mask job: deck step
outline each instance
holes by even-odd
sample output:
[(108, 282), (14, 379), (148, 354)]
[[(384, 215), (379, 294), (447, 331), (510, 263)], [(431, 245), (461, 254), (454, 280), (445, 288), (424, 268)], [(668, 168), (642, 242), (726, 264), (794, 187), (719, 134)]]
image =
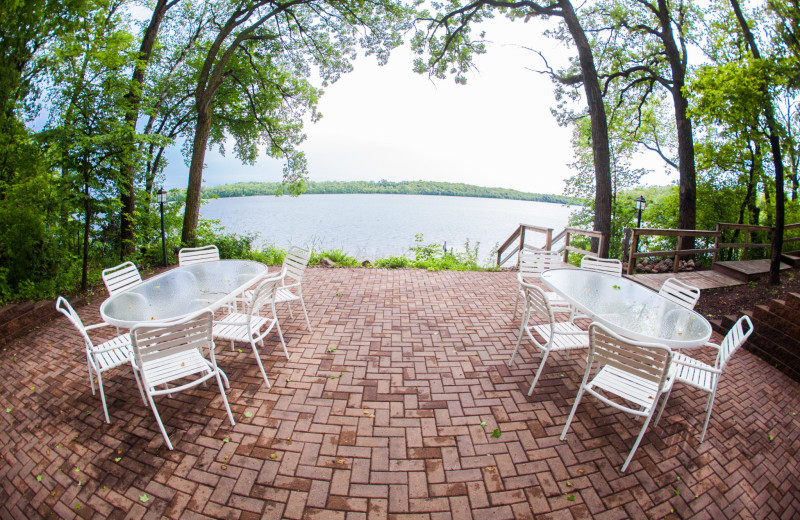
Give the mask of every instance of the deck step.
[(793, 251), (791, 252), (786, 252), (781, 255), (781, 261), (793, 267), (800, 267), (800, 251)]
[[(770, 269), (770, 259), (761, 259), (757, 260), (723, 261), (714, 263), (714, 270), (744, 282), (754, 281), (763, 276), (768, 274)], [(790, 270), (792, 266), (782, 262), (781, 265), (781, 270)]]

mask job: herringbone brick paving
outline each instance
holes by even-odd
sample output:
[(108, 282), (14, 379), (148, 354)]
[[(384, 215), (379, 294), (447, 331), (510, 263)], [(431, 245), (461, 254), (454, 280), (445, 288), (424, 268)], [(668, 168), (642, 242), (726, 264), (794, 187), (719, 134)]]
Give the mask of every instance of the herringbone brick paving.
[[(184, 518), (368, 519), (641, 518), (792, 518), (800, 514), (798, 463), (798, 385), (748, 352), (739, 351), (728, 366), (705, 442), (698, 444), (705, 396), (678, 386), (659, 425), (649, 429), (626, 474), (619, 471), (641, 423), (588, 398), (582, 404), (565, 443), (558, 440), (585, 367), (578, 353), (552, 355), (532, 398), (524, 394), (541, 357), (526, 345), (513, 368), (506, 367), (520, 324), (512, 320), (515, 274), (363, 269), (309, 269), (304, 288), (314, 332), (309, 334), (301, 316), (279, 311), (292, 358), (287, 362), (275, 338), (267, 343), (262, 357), (273, 386), (266, 389), (248, 345), (217, 344), (218, 360), (232, 382), (228, 397), (238, 424), (231, 428), (214, 385), (156, 401), (176, 450), (168, 452), (150, 411), (142, 405), (132, 374), (124, 367), (104, 374), (112, 425), (104, 423), (100, 400), (89, 389), (82, 342), (63, 317), (6, 346), (0, 357), (0, 515), (5, 518)], [(86, 323), (98, 322), (100, 298), (78, 311)]]

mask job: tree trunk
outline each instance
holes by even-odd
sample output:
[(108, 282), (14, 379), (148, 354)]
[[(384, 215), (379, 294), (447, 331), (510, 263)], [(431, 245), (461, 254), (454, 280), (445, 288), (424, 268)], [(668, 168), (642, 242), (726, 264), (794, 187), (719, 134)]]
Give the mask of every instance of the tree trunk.
[[(671, 89), (674, 105), (678, 144), (679, 170), (679, 191), (678, 228), (694, 230), (696, 226), (696, 173), (692, 123), (687, 114), (688, 106), (688, 101), (684, 93), (686, 67), (674, 38), (672, 27), (672, 20), (666, 0), (658, 0), (658, 16), (661, 27), (661, 37), (667, 59), (670, 65), (673, 83)], [(695, 237), (685, 237), (682, 243), (684, 249), (694, 249)]]
[[(558, 3), (562, 11), (565, 22), (577, 47), (591, 124), (593, 160), (595, 172), (595, 185), (594, 230), (606, 234), (602, 250), (596, 251), (600, 257), (607, 258), (611, 232), (611, 193), (611, 178), (610, 155), (607, 122), (600, 86), (591, 48), (570, 0), (559, 0)], [(592, 239), (592, 250), (598, 250), (597, 240)]]
[(160, 25), (166, 12), (175, 2), (168, 5), (167, 0), (158, 0), (155, 7), (149, 24), (144, 34), (138, 55), (138, 59), (132, 75), (130, 90), (125, 97), (128, 104), (125, 117), (125, 121), (130, 133), (123, 152), (123, 163), (121, 175), (120, 200), (122, 206), (120, 227), (121, 251), (121, 260), (131, 253), (134, 247), (135, 176), (137, 164), (135, 143), (133, 141), (141, 103), (141, 91), (147, 66), (157, 37)]
[(196, 129), (192, 147), (192, 153), (186, 197), (184, 218), (181, 239), (182, 244), (192, 244), (195, 238), (199, 219), (199, 212), (201, 200), (201, 192), (205, 153), (208, 144), (211, 121), (211, 105), (198, 102), (198, 106), (206, 108), (199, 110)]
[[(775, 118), (773, 102), (766, 84), (762, 84), (761, 88), (765, 103), (764, 112), (767, 124), (775, 174), (775, 219), (771, 244), (769, 283), (773, 285), (780, 285), (780, 270), (785, 218), (784, 169), (782, 153), (779, 136), (780, 132), (778, 123)], [(741, 10), (738, 0), (730, 0), (733, 9), (741, 29), (750, 47), (753, 56), (757, 61), (762, 59), (754, 37)]]
[(85, 216), (85, 221), (83, 242), (82, 255), (82, 267), (81, 284), (80, 288), (82, 292), (88, 289), (88, 274), (89, 252), (89, 236), (91, 228), (91, 202), (88, 181), (88, 177), (84, 184), (84, 194), (85, 198), (84, 202)]

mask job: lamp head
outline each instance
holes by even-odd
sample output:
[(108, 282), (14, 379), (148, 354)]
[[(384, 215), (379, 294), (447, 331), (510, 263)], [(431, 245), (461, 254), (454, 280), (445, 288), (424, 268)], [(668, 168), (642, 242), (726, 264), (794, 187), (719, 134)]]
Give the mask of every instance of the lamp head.
[(157, 193), (157, 199), (159, 203), (163, 203), (166, 202), (166, 196), (167, 192), (161, 187)]
[(642, 211), (646, 206), (646, 199), (642, 196), (644, 195), (640, 195), (636, 200), (635, 198), (635, 206), (637, 210)]

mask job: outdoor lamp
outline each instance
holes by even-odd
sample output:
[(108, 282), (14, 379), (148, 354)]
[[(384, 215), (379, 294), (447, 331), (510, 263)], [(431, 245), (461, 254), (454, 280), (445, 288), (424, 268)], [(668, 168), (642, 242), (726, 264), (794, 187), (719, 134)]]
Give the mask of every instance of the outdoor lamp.
[(642, 212), (646, 206), (646, 199), (641, 194), (635, 201), (635, 206), (638, 211), (637, 228), (641, 228), (641, 218)]
[(163, 264), (166, 268), (168, 266), (165, 239), (164, 214), (164, 204), (166, 200), (166, 196), (167, 192), (163, 189), (163, 185), (157, 193), (157, 199), (160, 205), (161, 221), (162, 254), (163, 256)]

